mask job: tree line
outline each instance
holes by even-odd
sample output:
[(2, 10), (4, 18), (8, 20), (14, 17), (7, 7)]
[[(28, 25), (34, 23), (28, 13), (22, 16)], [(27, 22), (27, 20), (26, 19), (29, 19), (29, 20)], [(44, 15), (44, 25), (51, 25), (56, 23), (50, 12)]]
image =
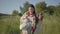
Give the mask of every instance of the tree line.
[[(46, 2), (44, 0), (43, 2), (39, 2), (34, 5), (35, 7), (36, 13), (39, 14), (41, 12), (51, 15), (60, 15), (60, 2), (59, 5), (53, 6), (54, 5), (47, 6)], [(21, 11), (20, 13), (16, 10), (14, 10), (12, 14), (14, 15), (18, 15), (22, 16), (28, 9), (28, 7), (30, 3), (27, 1), (23, 4), (23, 8), (22, 6), (19, 7)]]

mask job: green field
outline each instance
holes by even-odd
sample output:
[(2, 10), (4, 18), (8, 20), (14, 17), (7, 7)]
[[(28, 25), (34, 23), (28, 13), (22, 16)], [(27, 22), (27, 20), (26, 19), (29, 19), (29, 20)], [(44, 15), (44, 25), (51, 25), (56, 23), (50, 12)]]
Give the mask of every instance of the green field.
[[(19, 17), (15, 16), (1, 16), (0, 19), (0, 34), (20, 34), (19, 25), (19, 21), (20, 17), (18, 16)], [(56, 16), (52, 15), (54, 16), (46, 15), (45, 15), (43, 20), (42, 23), (41, 32), (40, 30), (41, 33), (39, 34), (60, 34), (60, 16)]]
[(58, 16), (52, 15), (54, 16), (48, 15), (49, 16), (45, 15), (42, 23), (42, 26), (41, 31), (42, 29), (41, 34), (60, 34), (60, 16)]
[(18, 17), (16, 16), (0, 16), (0, 34), (19, 34), (20, 33), (19, 26), (19, 15)]

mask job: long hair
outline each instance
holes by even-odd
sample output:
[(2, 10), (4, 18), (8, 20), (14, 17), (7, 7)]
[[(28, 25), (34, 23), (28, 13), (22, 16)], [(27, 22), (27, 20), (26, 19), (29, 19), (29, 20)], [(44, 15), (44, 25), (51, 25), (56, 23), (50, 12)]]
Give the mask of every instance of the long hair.
[(34, 5), (30, 4), (29, 3), (29, 7), (30, 7), (34, 8), (33, 14), (35, 15), (36, 21), (37, 22), (38, 22), (38, 18), (36, 14), (35, 9)]
[(34, 9), (33, 14), (37, 14), (35, 12), (35, 8), (34, 5), (30, 4), (29, 3), (29, 7), (32, 7)]

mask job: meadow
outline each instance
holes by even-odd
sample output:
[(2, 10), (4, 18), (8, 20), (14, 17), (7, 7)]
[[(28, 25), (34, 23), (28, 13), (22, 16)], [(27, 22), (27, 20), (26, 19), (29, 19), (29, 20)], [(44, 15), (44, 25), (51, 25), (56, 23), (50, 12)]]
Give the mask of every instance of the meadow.
[(20, 23), (19, 22), (20, 17), (18, 16), (19, 17), (15, 16), (0, 16), (0, 34), (19, 34), (20, 33), (19, 26)]
[[(20, 16), (0, 16), (0, 34), (20, 34), (20, 32), (19, 28), (20, 22), (19, 23)], [(53, 16), (49, 15), (44, 15), (43, 22), (42, 20), (42, 25), (41, 29), (40, 34), (60, 34), (60, 16), (51, 15)]]
[(42, 23), (41, 34), (60, 34), (60, 16), (52, 15), (45, 15), (43, 20)]

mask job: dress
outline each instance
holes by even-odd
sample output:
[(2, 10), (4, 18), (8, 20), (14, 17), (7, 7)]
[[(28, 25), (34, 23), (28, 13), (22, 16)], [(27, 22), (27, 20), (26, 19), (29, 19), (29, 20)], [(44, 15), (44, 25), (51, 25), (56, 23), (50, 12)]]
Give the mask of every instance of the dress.
[(25, 12), (27, 13), (24, 13), (22, 17), (20, 19), (20, 30), (22, 30), (22, 33), (20, 34), (31, 34), (32, 28), (33, 24), (34, 26), (34, 21), (33, 21), (35, 18), (35, 16), (32, 16), (32, 17), (27, 14), (29, 12)]

